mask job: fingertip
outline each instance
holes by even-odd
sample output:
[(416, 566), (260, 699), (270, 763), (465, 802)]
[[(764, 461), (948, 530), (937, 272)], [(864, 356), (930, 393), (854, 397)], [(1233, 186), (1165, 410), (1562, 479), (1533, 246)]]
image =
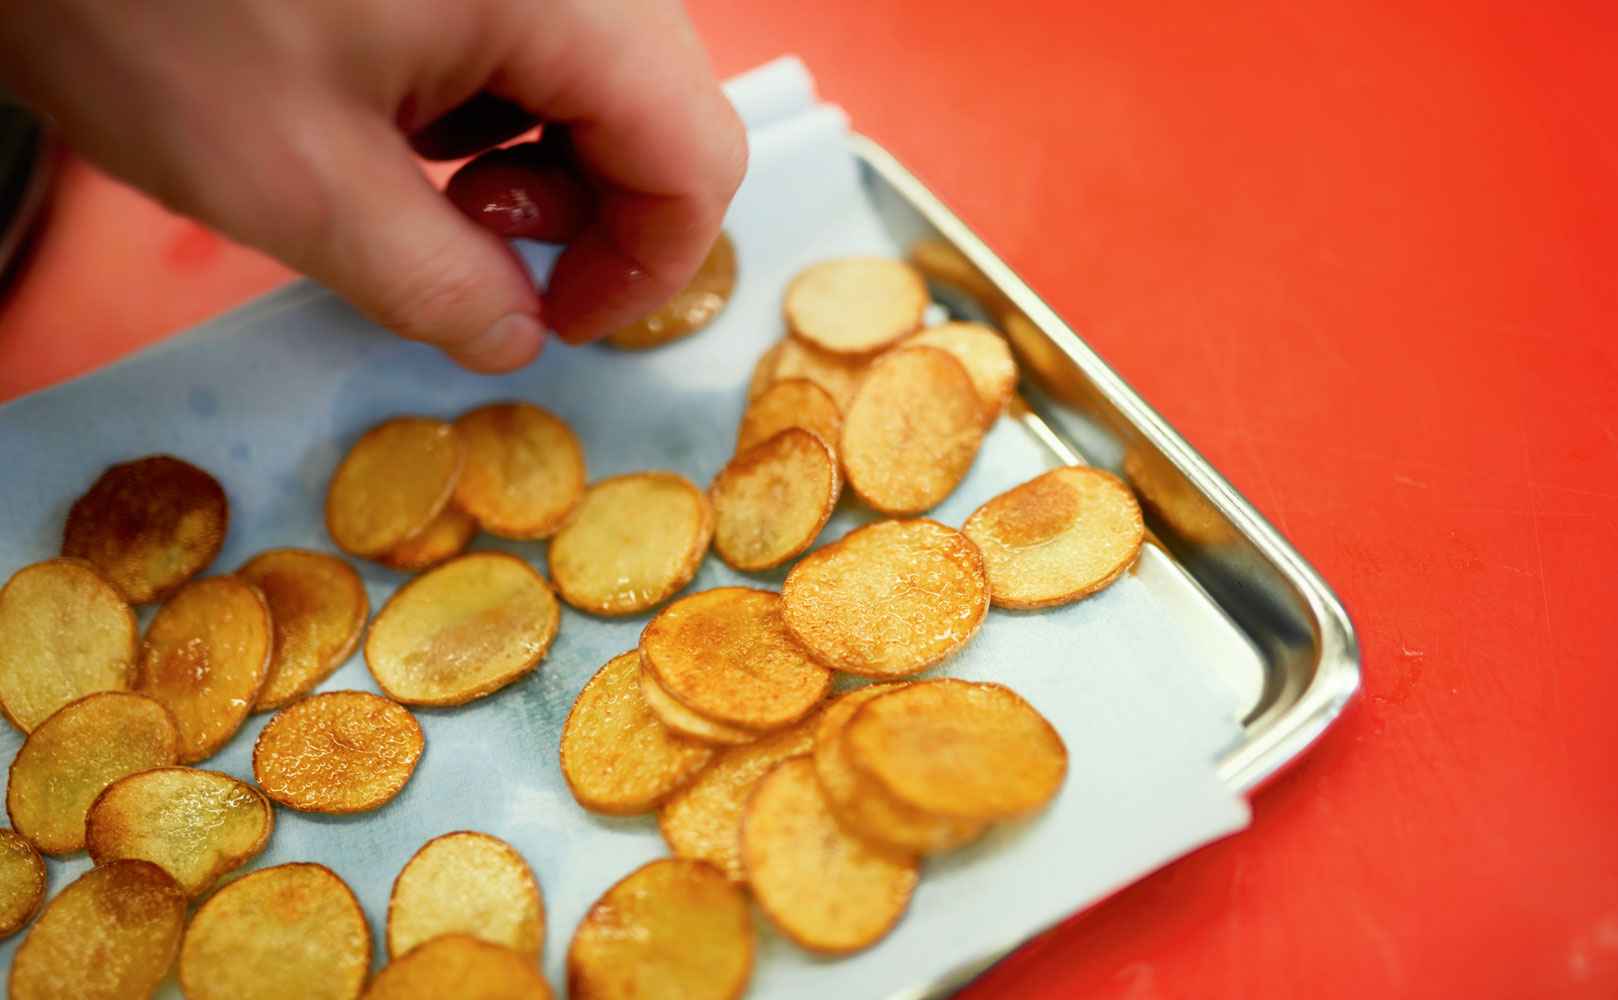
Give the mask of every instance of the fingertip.
[(500, 318), (481, 333), (468, 340), (446, 346), (445, 351), (458, 363), (472, 371), (488, 374), (498, 374), (512, 371), (530, 364), (542, 351), (546, 335), (544, 328), (535, 317), (515, 312)]

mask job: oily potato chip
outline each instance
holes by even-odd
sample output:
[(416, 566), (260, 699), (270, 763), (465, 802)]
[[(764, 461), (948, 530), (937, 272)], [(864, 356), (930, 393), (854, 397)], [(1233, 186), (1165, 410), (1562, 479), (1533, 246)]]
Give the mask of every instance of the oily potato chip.
[(959, 362), (969, 377), (980, 399), (985, 424), (992, 424), (1004, 410), (1015, 392), (1018, 376), (1018, 369), (1009, 346), (1003, 337), (990, 327), (973, 322), (948, 322), (919, 331), (902, 342), (905, 347), (925, 346), (945, 350)]
[(360, 995), (367, 979), (371, 956), (371, 935), (363, 913), (350, 888), (334, 872), (319, 864), (291, 863), (255, 871), (215, 892), (194, 914), (180, 948), (179, 979), (187, 1000), (274, 1000), (296, 997), (306, 1000), (352, 1000)]
[(707, 327), (726, 306), (735, 287), (737, 266), (734, 246), (727, 234), (722, 232), (688, 284), (669, 301), (642, 320), (612, 332), (606, 339), (612, 346), (623, 349), (649, 349), (690, 335)]
[(545, 916), (540, 890), (533, 873), (520, 854), (505, 841), (484, 833), (461, 830), (430, 839), (405, 865), (393, 884), (387, 915), (387, 946), (390, 957), (396, 959), (424, 943), (445, 934), (465, 934), (528, 956), (530, 966), (542, 951), (545, 928)]
[(129, 774), (176, 763), (182, 741), (173, 716), (157, 701), (132, 693), (102, 691), (66, 705), (31, 732), (11, 762), (6, 797), (7, 810), (14, 829), (46, 854), (65, 854), (84, 848), (86, 815), (97, 796), (111, 783)]
[(873, 509), (890, 514), (915, 514), (929, 509), (946, 498), (971, 468), (985, 432), (982, 403), (964, 367), (950, 354), (932, 346), (896, 349), (873, 362), (846, 412), (838, 450), (850, 488)]
[(553, 580), (564, 601), (581, 610), (610, 617), (633, 614), (657, 605), (690, 583), (700, 565), (713, 533), (713, 514), (705, 494), (686, 479), (670, 472), (641, 472), (609, 478), (593, 484), (550, 543), (549, 560)]
[(1042, 808), (1058, 792), (1066, 776), (1067, 754), (1064, 742), (1047, 720), (1015, 692), (999, 684), (942, 679), (914, 684), (872, 699), (857, 709), (844, 728), (845, 749), (852, 765), (900, 802), (932, 814), (968, 820), (998, 820), (1027, 814)]
[(109, 467), (71, 507), (64, 529), (62, 555), (88, 561), (134, 605), (156, 601), (208, 566), (219, 552), (229, 524), (229, 506), (219, 481), (203, 470), (172, 456), (156, 455)]
[(352, 813), (376, 808), (394, 798), (410, 780), (425, 746), (421, 726), (407, 709), (385, 698), (363, 691), (338, 691), (311, 696), (279, 711), (260, 732), (253, 751), (253, 772), (262, 791), (277, 803), (303, 811), (327, 813)]
[(845, 355), (868, 355), (890, 345), (919, 328), (930, 299), (924, 280), (916, 270), (900, 260), (876, 257), (849, 257), (820, 262), (799, 273), (787, 287), (784, 308), (787, 322), (793, 334), (828, 351)]
[(542, 576), (523, 560), (500, 552), (476, 552), (440, 565), (397, 590), (374, 619), (364, 648), (367, 665), (384, 694), (404, 704), (441, 706), (462, 704), (496, 691), (536, 669), (555, 638), (560, 624), (560, 608), (553, 592)]
[(13, 725), (26, 734), (63, 705), (98, 691), (127, 690), (133, 682), (138, 640), (136, 617), (121, 595), (87, 563), (71, 559), (54, 559), (20, 569), (0, 591), (0, 710)]
[(802, 559), (787, 576), (783, 588), (785, 623), (795, 639), (820, 663), (845, 672), (878, 678), (915, 674), (939, 663), (967, 643), (985, 620), (989, 605), (989, 581), (981, 556), (966, 535), (936, 522), (924, 520), (878, 522), (856, 530)]
[(1072, 602), (1106, 588), (1136, 562), (1145, 534), (1141, 510), (1128, 486), (1110, 472), (1086, 467), (1065, 467), (1049, 471), (986, 502), (966, 520), (963, 529), (984, 555), (995, 605), (1012, 608), (1040, 608)]
[(466, 450), (454, 428), (444, 421), (423, 417), (398, 417), (371, 428), (354, 444), (337, 468), (328, 486), (325, 515), (328, 532), (339, 547), (355, 556), (380, 557), (425, 530), (449, 503), (463, 468)]
[(772, 923), (798, 945), (818, 953), (843, 954), (869, 947), (888, 933), (904, 913), (919, 877), (916, 856), (870, 843), (842, 828), (827, 805), (808, 756), (797, 756), (778, 765), (756, 785), (744, 810), (740, 831), (740, 850), (752, 894)]
[(923, 239), (909, 247), (908, 259), (929, 281), (961, 291), (972, 297), (982, 309), (992, 315), (998, 315), (1007, 305), (1005, 295), (959, 250), (948, 242), (938, 239)]
[(479, 525), (475, 518), (454, 506), (447, 506), (423, 530), (380, 557), (379, 561), (390, 568), (406, 572), (415, 572), (429, 568), (462, 553), (477, 533)]
[(277, 708), (307, 693), (337, 669), (355, 649), (369, 613), (369, 599), (359, 574), (343, 560), (323, 553), (296, 549), (280, 549), (263, 552), (238, 569), (235, 575), (257, 588), (270, 609), (274, 639), (268, 675), (252, 707), (256, 712)]
[(509, 402), (483, 406), (460, 416), (454, 426), (467, 446), (467, 460), (455, 492), (455, 505), (476, 519), (487, 532), (507, 538), (530, 539), (549, 537), (556, 531), (583, 493), (586, 473), (583, 449), (569, 425), (548, 411), (527, 403)]
[(150, 862), (125, 858), (91, 869), (61, 891), (50, 903), (15, 953), (9, 979), (9, 996), (14, 1000), (141, 1000), (152, 996), (172, 966), (185, 924), (186, 897), (170, 875)]
[(163, 603), (148, 627), (138, 665), (135, 691), (159, 702), (172, 712), (181, 736), (180, 763), (192, 763), (210, 756), (235, 734), (251, 710), (265, 684), (274, 648), (275, 635), (269, 606), (258, 588), (236, 577), (220, 576), (190, 582)]
[(817, 383), (805, 378), (791, 378), (773, 382), (750, 402), (739, 427), (736, 451), (741, 453), (789, 428), (800, 427), (812, 432), (829, 445), (835, 446), (840, 439), (842, 419), (841, 412), (831, 395)]
[(532, 957), (464, 934), (452, 933), (433, 938), (392, 961), (384, 967), (364, 994), (365, 1000), (444, 1000), (452, 997), (458, 1000), (549, 1000), (553, 995)]
[(829, 395), (841, 413), (845, 413), (857, 389), (868, 359), (835, 354), (789, 335), (772, 347), (759, 359), (748, 388), (748, 401), (755, 401), (777, 382), (804, 379), (817, 385)]
[(593, 906), (576, 929), (567, 957), (568, 995), (574, 1000), (630, 1000), (653, 997), (675, 1000), (734, 1000), (743, 994), (751, 974), (756, 944), (753, 922), (745, 894), (711, 865), (698, 861), (675, 858), (650, 861), (607, 890)]
[(99, 865), (115, 859), (132, 858), (154, 862), (174, 877), (188, 897), (197, 897), (210, 888), (219, 877), (238, 868), (263, 850), (274, 827), (273, 810), (268, 800), (257, 790), (227, 774), (183, 767), (161, 767), (126, 776), (107, 786), (91, 805), (86, 822), (86, 845), (93, 861)]
[(667, 728), (680, 737), (710, 746), (730, 746), (748, 743), (759, 738), (760, 733), (742, 728), (727, 725), (707, 718), (681, 704), (663, 689), (652, 672), (646, 668), (637, 651), (642, 699), (650, 712)]
[(0, 829), (0, 939), (6, 938), (20, 930), (34, 914), (44, 897), (46, 885), (46, 867), (39, 853), (27, 839), (11, 829)]
[(715, 478), (708, 493), (714, 514), (714, 547), (724, 561), (740, 571), (758, 571), (780, 565), (809, 547), (832, 515), (842, 488), (837, 459), (831, 447), (813, 432), (793, 426), (735, 456)]
[(612, 659), (584, 686), (567, 717), (560, 740), (561, 770), (576, 800), (587, 809), (610, 814), (633, 814), (649, 811), (689, 781), (713, 757), (712, 749), (680, 738), (661, 722), (642, 698), (640, 653), (631, 650)]

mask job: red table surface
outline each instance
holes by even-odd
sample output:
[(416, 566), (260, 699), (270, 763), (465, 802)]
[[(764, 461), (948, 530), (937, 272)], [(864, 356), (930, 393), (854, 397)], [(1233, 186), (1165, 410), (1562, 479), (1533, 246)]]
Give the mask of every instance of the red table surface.
[[(1347, 603), (1364, 643), (1364, 693), (1310, 757), (1256, 797), (1253, 828), (1185, 859), (1032, 942), (968, 990), (967, 997), (1618, 997), (1618, 571), (1618, 81), (1609, 52), (1618, 34), (1618, 5), (1391, 3), (987, 3), (965, 0), (770, 5), (700, 0), (693, 12), (726, 75), (790, 49), (803, 55), (829, 96), (930, 184), (1302, 550)], [(68, 162), (34, 257), (0, 305), (0, 399), (40, 388), (134, 350), (285, 280), (286, 271), (170, 215), (77, 162)]]

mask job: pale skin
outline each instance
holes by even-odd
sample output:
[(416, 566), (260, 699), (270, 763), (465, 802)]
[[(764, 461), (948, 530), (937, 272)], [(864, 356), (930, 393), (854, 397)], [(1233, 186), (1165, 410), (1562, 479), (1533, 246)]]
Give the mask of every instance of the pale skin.
[[(686, 283), (708, 251), (746, 166), (746, 137), (680, 4), (665, 0), (0, 0), (0, 81), (53, 120), (74, 149), (169, 206), (312, 276), (403, 337), (435, 344), (468, 369), (508, 371), (533, 361), (551, 332), (572, 343), (598, 338), (652, 310)], [(481, 152), (543, 122), (544, 141), (481, 156), (456, 175), (447, 198), (424, 178), (416, 156), (450, 160)], [(534, 288), (502, 235), (524, 235), (568, 244), (545, 291)]]

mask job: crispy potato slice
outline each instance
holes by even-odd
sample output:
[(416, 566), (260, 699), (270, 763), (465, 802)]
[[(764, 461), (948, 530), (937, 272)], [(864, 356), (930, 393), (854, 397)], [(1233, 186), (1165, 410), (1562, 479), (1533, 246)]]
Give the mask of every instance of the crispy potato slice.
[(781, 598), (775, 592), (736, 587), (716, 588), (680, 599), (658, 615), (643, 630), (640, 647), (642, 658), (666, 692), (693, 711), (722, 723), (757, 730), (778, 729), (802, 718), (824, 699), (831, 685), (831, 672), (808, 657), (787, 632), (783, 619)]
[(99, 865), (115, 859), (132, 858), (154, 862), (174, 877), (188, 896), (195, 898), (210, 888), (220, 876), (236, 869), (262, 851), (274, 827), (273, 808), (261, 792), (225, 773), (181, 767), (161, 767), (122, 777), (104, 789), (91, 806), (86, 821), (86, 845), (93, 861)]
[(757, 400), (773, 383), (801, 378), (813, 382), (829, 394), (841, 413), (846, 413), (865, 370), (868, 359), (834, 354), (794, 337), (788, 336), (774, 346), (760, 358), (748, 390), (748, 401)]
[(757, 360), (750, 376), (746, 392), (746, 399), (750, 403), (759, 398), (776, 380), (775, 370), (784, 351), (789, 337), (770, 346)]
[(416, 572), (427, 569), (462, 553), (477, 533), (479, 525), (475, 518), (454, 506), (448, 506), (423, 530), (380, 557), (379, 561), (390, 568), (405, 572)]
[(727, 563), (738, 570), (756, 571), (778, 566), (809, 548), (833, 513), (842, 488), (836, 455), (826, 442), (809, 430), (792, 427), (734, 457), (714, 479), (708, 495), (714, 512), (714, 548)]
[(274, 629), (274, 640), (268, 674), (252, 708), (257, 712), (277, 708), (307, 693), (333, 673), (354, 651), (369, 613), (369, 599), (359, 574), (343, 560), (323, 553), (296, 549), (280, 549), (263, 552), (237, 570), (236, 575), (258, 589), (269, 607)]
[(452, 933), (433, 938), (392, 961), (383, 968), (364, 995), (367, 1000), (441, 1000), (452, 997), (462, 1000), (550, 1000), (553, 994), (536, 965), (534, 958), (464, 934)]
[(455, 493), (455, 505), (474, 517), (487, 532), (507, 538), (524, 539), (544, 538), (554, 534), (583, 493), (586, 473), (582, 447), (568, 424), (545, 409), (519, 401), (483, 406), (460, 416), (454, 425), (468, 448), (467, 461)]
[(743, 994), (751, 974), (756, 944), (754, 926), (745, 895), (712, 866), (702, 862), (676, 858), (651, 861), (613, 886), (596, 902), (576, 930), (567, 956), (568, 993), (572, 1000), (626, 1000), (658, 996), (672, 1000), (734, 1000)]
[(712, 535), (713, 515), (705, 494), (686, 479), (670, 472), (641, 472), (609, 478), (593, 484), (550, 544), (549, 559), (552, 576), (563, 599), (580, 610), (610, 617), (633, 614), (657, 605), (690, 583), (700, 565)]
[(759, 782), (746, 804), (740, 826), (740, 852), (754, 898), (774, 925), (801, 947), (820, 953), (843, 954), (869, 947), (888, 933), (904, 913), (919, 877), (916, 856), (875, 845), (843, 829), (827, 806), (809, 757), (797, 756), (778, 765)]
[(1038, 608), (1070, 603), (1106, 588), (1135, 563), (1146, 533), (1140, 509), (1128, 486), (1110, 472), (1086, 467), (1065, 467), (1049, 471), (986, 502), (966, 520), (963, 529), (983, 553), (995, 605), (1010, 608)]
[(87, 560), (134, 605), (157, 601), (212, 563), (223, 542), (229, 523), (228, 501), (219, 481), (203, 470), (169, 455), (156, 455), (109, 467), (71, 507), (64, 530), (62, 555)]
[(408, 783), (424, 749), (424, 735), (418, 722), (407, 709), (385, 698), (363, 691), (337, 691), (312, 696), (279, 711), (259, 733), (253, 752), (254, 776), (264, 793), (278, 803), (304, 812), (351, 813), (375, 809), (395, 797)]
[(430, 839), (405, 865), (393, 884), (387, 915), (387, 944), (390, 957), (396, 959), (423, 943), (448, 933), (466, 934), (537, 959), (543, 949), (545, 916), (540, 890), (533, 873), (521, 855), (505, 841), (481, 832), (458, 831)]
[(7, 809), (13, 828), (46, 854), (67, 854), (84, 848), (86, 816), (96, 797), (114, 781), (129, 774), (177, 762), (181, 736), (171, 713), (158, 703), (140, 695), (121, 692), (95, 693), (64, 706), (29, 734), (11, 763), (6, 797)]
[(441, 565), (396, 591), (373, 621), (365, 646), (366, 663), (383, 692), (400, 703), (441, 706), (462, 704), (498, 690), (536, 669), (555, 638), (560, 624), (560, 608), (552, 590), (541, 575), (523, 560), (500, 552), (476, 552)]
[(846, 355), (868, 355), (892, 344), (917, 329), (931, 300), (921, 275), (903, 261), (878, 257), (849, 257), (820, 262), (799, 273), (787, 287), (784, 309), (788, 326), (795, 335), (830, 352)]
[(414, 416), (395, 418), (373, 427), (356, 442), (336, 469), (328, 487), (325, 515), (328, 532), (339, 547), (355, 556), (376, 557), (388, 552), (425, 530), (449, 503), (463, 468), (466, 449), (452, 426), (441, 420)]
[(735, 287), (737, 267), (735, 249), (728, 235), (722, 232), (690, 282), (670, 300), (657, 310), (637, 323), (618, 329), (607, 337), (608, 343), (617, 348), (635, 350), (652, 348), (696, 333), (708, 326), (726, 306)]
[(887, 514), (915, 514), (931, 508), (947, 497), (965, 476), (976, 456), (985, 431), (982, 403), (965, 369), (949, 353), (933, 347), (908, 347), (891, 352), (873, 362), (846, 414), (838, 450), (849, 485), (870, 507)]
[(650, 810), (692, 779), (714, 755), (710, 748), (681, 739), (663, 725), (642, 698), (640, 654), (633, 650), (609, 660), (583, 688), (567, 717), (560, 740), (561, 771), (577, 801), (588, 810), (612, 814), (634, 814)]
[(185, 924), (186, 897), (170, 875), (158, 866), (140, 859), (117, 860), (87, 871), (54, 898), (16, 951), (9, 976), (9, 996), (14, 1000), (137, 1000), (151, 997), (172, 966)]
[(65, 704), (99, 691), (127, 690), (133, 682), (138, 640), (136, 617), (120, 593), (86, 563), (71, 559), (53, 559), (20, 569), (0, 591), (0, 709), (9, 721), (25, 734)]
[(843, 730), (848, 761), (898, 801), (932, 814), (970, 820), (994, 820), (1024, 815), (1040, 809), (1058, 792), (1066, 776), (1067, 752), (1061, 737), (1043, 716), (1016, 693), (999, 684), (942, 679), (916, 684), (876, 697), (857, 708)]
[(1018, 369), (1009, 346), (1003, 337), (993, 329), (982, 324), (969, 322), (948, 322), (919, 331), (902, 342), (905, 347), (923, 346), (941, 349), (953, 356), (967, 373), (981, 402), (984, 424), (992, 424), (1004, 410), (1015, 392), (1018, 376)]
[(984, 621), (989, 605), (989, 581), (981, 555), (966, 536), (935, 521), (923, 520), (879, 522), (854, 531), (801, 560), (787, 576), (783, 589), (786, 625), (794, 637), (818, 661), (838, 671), (879, 678), (915, 674), (941, 662), (968, 642)]
[(222, 576), (193, 581), (180, 589), (162, 605), (148, 627), (138, 667), (135, 690), (163, 704), (173, 714), (181, 735), (180, 763), (194, 763), (213, 754), (234, 735), (248, 715), (264, 685), (274, 649), (274, 628), (268, 604), (257, 588), (237, 577)]
[(828, 445), (835, 446), (841, 436), (842, 414), (836, 403), (828, 392), (818, 384), (806, 378), (791, 378), (773, 382), (750, 402), (739, 427), (736, 451), (741, 453), (791, 427), (800, 427), (813, 432)]
[(179, 956), (179, 979), (187, 1000), (267, 1000), (296, 997), (306, 1000), (354, 1000), (364, 988), (371, 959), (371, 934), (359, 904), (344, 881), (323, 865), (295, 862), (255, 871), (219, 889), (196, 911), (185, 933)]
[(760, 733), (738, 727), (725, 725), (694, 712), (676, 700), (663, 689), (637, 652), (641, 693), (645, 705), (660, 722), (678, 736), (709, 746), (733, 746), (752, 742), (760, 737)]
[(40, 854), (28, 840), (12, 829), (0, 829), (0, 939), (8, 937), (20, 930), (34, 914), (44, 897), (46, 885), (46, 867)]
[(956, 289), (969, 295), (986, 311), (997, 316), (1007, 305), (1005, 296), (962, 252), (946, 241), (935, 239), (919, 240), (909, 248), (908, 259), (928, 280)]

